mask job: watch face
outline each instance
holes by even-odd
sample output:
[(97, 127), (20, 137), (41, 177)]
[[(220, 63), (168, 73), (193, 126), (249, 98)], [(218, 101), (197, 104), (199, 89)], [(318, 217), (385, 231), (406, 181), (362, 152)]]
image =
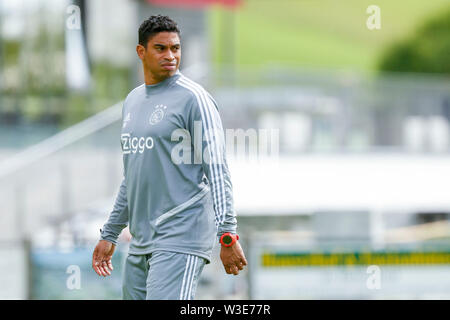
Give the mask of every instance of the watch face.
[(228, 235), (224, 236), (222, 240), (223, 240), (223, 243), (227, 244), (231, 244), (232, 240), (232, 237)]

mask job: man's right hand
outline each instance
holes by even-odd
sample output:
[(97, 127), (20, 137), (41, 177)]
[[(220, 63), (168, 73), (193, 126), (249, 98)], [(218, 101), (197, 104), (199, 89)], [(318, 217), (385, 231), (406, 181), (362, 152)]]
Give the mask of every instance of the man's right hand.
[(112, 243), (108, 241), (104, 240), (100, 240), (94, 250), (93, 254), (92, 263), (92, 267), (97, 274), (105, 277), (111, 274), (113, 268), (111, 260), (113, 254), (116, 246)]

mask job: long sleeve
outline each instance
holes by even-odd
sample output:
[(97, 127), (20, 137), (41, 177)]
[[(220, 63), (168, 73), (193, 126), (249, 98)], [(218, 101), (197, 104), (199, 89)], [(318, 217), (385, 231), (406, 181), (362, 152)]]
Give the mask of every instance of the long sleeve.
[(189, 129), (191, 136), (194, 153), (194, 163), (201, 163), (205, 174), (209, 182), (212, 194), (216, 225), (218, 229), (217, 235), (219, 236), (226, 232), (236, 233), (237, 223), (233, 200), (233, 189), (226, 159), (226, 153), (224, 133), (216, 102), (206, 91), (204, 93), (193, 98), (190, 111)]
[(119, 191), (114, 204), (112, 212), (110, 214), (108, 221), (104, 225), (102, 230), (101, 228), (101, 234), (100, 239), (109, 241), (116, 245), (117, 245), (117, 240), (122, 230), (127, 226), (128, 222), (128, 209), (127, 194), (126, 190), (125, 177), (120, 186)]

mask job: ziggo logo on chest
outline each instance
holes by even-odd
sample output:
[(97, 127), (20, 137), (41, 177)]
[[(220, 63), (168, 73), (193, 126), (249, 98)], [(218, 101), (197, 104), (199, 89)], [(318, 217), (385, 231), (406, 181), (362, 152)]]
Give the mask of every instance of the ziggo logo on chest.
[(125, 134), (121, 134), (121, 139), (122, 149), (124, 154), (134, 153), (139, 152), (137, 153), (142, 153), (147, 149), (152, 149), (154, 146), (154, 142), (152, 137), (131, 137), (129, 133), (123, 133)]

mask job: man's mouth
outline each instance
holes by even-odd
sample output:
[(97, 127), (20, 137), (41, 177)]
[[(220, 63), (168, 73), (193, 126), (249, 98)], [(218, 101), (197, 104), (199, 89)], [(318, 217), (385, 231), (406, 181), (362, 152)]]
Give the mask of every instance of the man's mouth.
[(166, 63), (161, 65), (163, 69), (168, 70), (175, 70), (176, 68), (176, 64), (174, 63)]

